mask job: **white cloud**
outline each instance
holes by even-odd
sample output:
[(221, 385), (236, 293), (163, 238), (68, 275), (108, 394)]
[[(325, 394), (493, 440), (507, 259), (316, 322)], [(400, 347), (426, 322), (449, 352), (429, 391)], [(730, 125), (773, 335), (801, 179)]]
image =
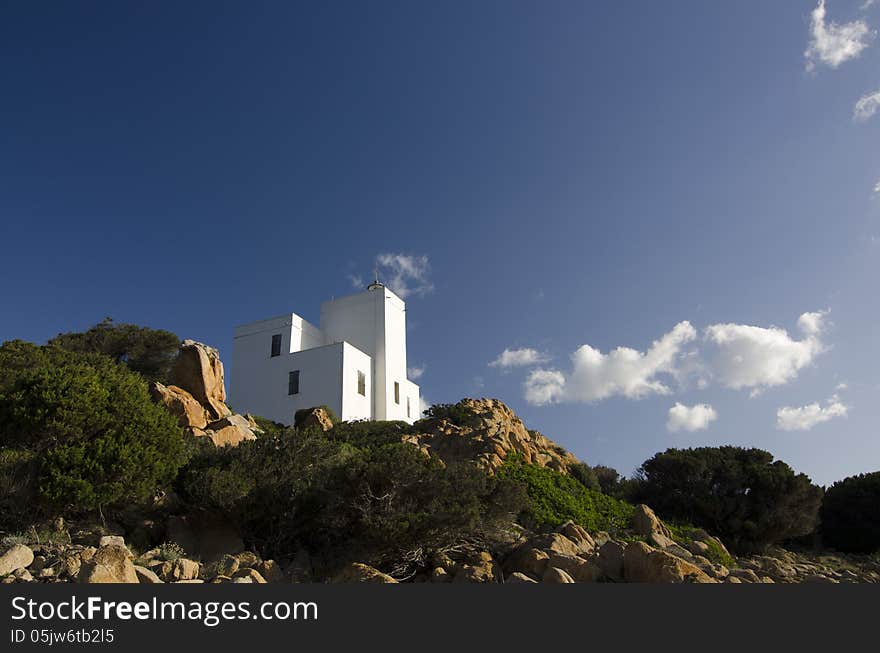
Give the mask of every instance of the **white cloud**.
[(376, 256), (377, 271), (381, 281), (403, 299), (411, 295), (422, 296), (432, 291), (434, 287), (429, 278), (430, 268), (428, 256), (414, 256), (397, 253), (386, 253)]
[(506, 368), (527, 366), (541, 364), (547, 362), (550, 358), (545, 354), (543, 354), (532, 348), (508, 349), (506, 348), (496, 359), (489, 363), (489, 366)]
[(717, 413), (712, 406), (705, 404), (700, 404), (690, 407), (677, 402), (668, 412), (667, 430), (671, 432), (675, 432), (683, 430), (691, 432), (706, 429), (711, 422), (717, 419)]
[(605, 354), (589, 345), (583, 345), (572, 354), (572, 370), (567, 374), (557, 370), (538, 369), (531, 372), (525, 381), (525, 397), (530, 404), (541, 405), (565, 401), (582, 402), (591, 402), (617, 395), (636, 399), (652, 394), (667, 394), (671, 391), (658, 377), (663, 374), (672, 375), (676, 374), (676, 363), (684, 344), (696, 339), (696, 331), (689, 322), (683, 321), (676, 325), (671, 331), (652, 343), (651, 347), (644, 353), (628, 347), (619, 347)]
[(866, 121), (872, 117), (880, 108), (880, 90), (867, 94), (859, 99), (854, 106), (853, 119), (862, 122)]
[(407, 375), (408, 379), (414, 381), (420, 379), (423, 375), (426, 368), (425, 364), (420, 366), (412, 366), (407, 368)]
[(874, 187), (873, 192), (876, 194), (880, 194), (880, 180), (878, 180), (878, 181)]
[(710, 363), (713, 375), (721, 384), (734, 389), (751, 388), (754, 394), (765, 388), (784, 384), (795, 378), (801, 369), (810, 364), (824, 349), (820, 337), (824, 327), (826, 312), (803, 313), (797, 323), (805, 338), (799, 340), (793, 339), (786, 330), (772, 326), (768, 328), (737, 324), (715, 324), (706, 328), (706, 338), (714, 348), (714, 357)]
[(816, 425), (838, 417), (846, 417), (850, 408), (842, 403), (836, 393), (826, 402), (826, 406), (822, 407), (818, 402), (801, 407), (782, 407), (777, 412), (777, 429), (786, 431), (803, 430), (810, 430)]
[(868, 9), (875, 4), (879, 0), (865, 0), (862, 5), (861, 8), (862, 10), (866, 10)]
[(424, 417), (426, 412), (431, 405), (425, 398), (424, 396), (420, 396), (419, 403), (420, 417)]
[(826, 21), (826, 5), (825, 0), (819, 0), (818, 4), (811, 14), (811, 23), (810, 28), (811, 38), (807, 49), (804, 54), (806, 61), (806, 70), (813, 71), (818, 63), (822, 63), (832, 68), (836, 68), (847, 61), (858, 57), (869, 44), (874, 35), (864, 20), (858, 20), (842, 24)]
[(347, 276), (353, 288), (358, 289), (363, 289), (364, 285), (364, 282), (362, 277), (358, 275), (352, 274), (348, 274)]

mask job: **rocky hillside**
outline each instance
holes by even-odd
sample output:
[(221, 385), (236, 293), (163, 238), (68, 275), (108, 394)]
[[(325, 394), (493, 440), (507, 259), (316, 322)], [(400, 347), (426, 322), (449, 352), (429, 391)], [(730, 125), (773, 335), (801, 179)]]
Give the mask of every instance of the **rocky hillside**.
[[(700, 529), (663, 523), (646, 504), (632, 505), (587, 488), (567, 473), (580, 461), (553, 441), (527, 428), (508, 406), (496, 399), (465, 399), (452, 406), (433, 406), (429, 417), (411, 426), (401, 423), (335, 424), (327, 410), (316, 408), (297, 415), (297, 426), (276, 434), (263, 433), (252, 416), (233, 414), (226, 404), (222, 363), (215, 349), (190, 340), (183, 342), (168, 384), (152, 383), (152, 400), (165, 407), (200, 446), (201, 466), (189, 467), (187, 488), (206, 494), (208, 507), (181, 499), (172, 491), (157, 495), (153, 504), (105, 523), (80, 515), (43, 521), (0, 539), (0, 577), (3, 583), (34, 582), (130, 583), (415, 582), (573, 583), (578, 582), (719, 583), (880, 583), (880, 560), (875, 556), (802, 553), (772, 547), (762, 555), (734, 557), (720, 539)], [(541, 510), (567, 510), (571, 499), (590, 519), (551, 521), (551, 528), (526, 529), (514, 510), (498, 513), (504, 520), (489, 538), (484, 530), (467, 530), (470, 519), (453, 523), (463, 534), (459, 540), (437, 539), (448, 523), (425, 530), (443, 545), (426, 545), (421, 539), (400, 552), (403, 562), (388, 557), (360, 558), (356, 546), (320, 560), (325, 551), (303, 545), (270, 548), (265, 532), (246, 532), (246, 527), (264, 523), (278, 529), (273, 536), (283, 538), (297, 522), (275, 521), (275, 512), (296, 514), (312, 500), (282, 508), (256, 494), (255, 502), (247, 503), (248, 494), (234, 495), (272, 473), (282, 499), (299, 488), (299, 478), (290, 478), (288, 462), (304, 473), (329, 456), (338, 465), (315, 482), (338, 481), (344, 485), (327, 485), (317, 513), (335, 510), (347, 520), (362, 513), (370, 517), (369, 527), (395, 528), (424, 517), (423, 501), (447, 510), (464, 500), (463, 479), (477, 504), (489, 513), (495, 495), (480, 486), (503, 482), (511, 460), (530, 473), (550, 504), (562, 497), (562, 506), (542, 505)], [(298, 464), (299, 449), (278, 468), (269, 469), (292, 442), (305, 447), (316, 434), (314, 458)], [(397, 459), (408, 468), (382, 467), (389, 444), (404, 454)], [(475, 476), (442, 476), (463, 464)], [(450, 502), (431, 503), (435, 486)], [(409, 487), (430, 487), (428, 494), (405, 494)], [(348, 491), (352, 503), (332, 504)], [(232, 494), (227, 512), (219, 494)], [(379, 478), (358, 471), (383, 470)], [(569, 492), (573, 483), (580, 494), (573, 499)], [(277, 559), (257, 554), (275, 550)], [(330, 535), (340, 529), (331, 518)], [(607, 525), (584, 529), (587, 523)]]

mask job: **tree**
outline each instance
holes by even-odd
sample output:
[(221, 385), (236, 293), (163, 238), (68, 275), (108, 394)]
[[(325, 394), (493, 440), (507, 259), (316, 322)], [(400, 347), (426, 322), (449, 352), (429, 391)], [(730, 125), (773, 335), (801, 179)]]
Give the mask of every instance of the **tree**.
[(133, 324), (116, 324), (108, 317), (85, 332), (72, 332), (60, 334), (47, 343), (75, 352), (103, 354), (125, 364), (132, 370), (140, 374), (149, 381), (169, 382), (170, 371), (179, 350), (180, 340), (176, 335), (168, 331), (154, 329)]
[(865, 553), (870, 553), (880, 550), (880, 472), (851, 476), (833, 484), (825, 493), (820, 514), (823, 543), (841, 551)]
[[(126, 505), (148, 499), (153, 492), (172, 481), (186, 457), (182, 431), (172, 415), (151, 400), (146, 381), (126, 367), (102, 355), (68, 351), (56, 346), (39, 347), (18, 340), (0, 345), (0, 448), (6, 461), (22, 460), (22, 464), (8, 468), (9, 478), (19, 478), (16, 487), (29, 487), (40, 505), (54, 509), (87, 510)], [(20, 477), (26, 471), (30, 481), (25, 483)]]
[(785, 462), (773, 460), (773, 455), (763, 450), (726, 446), (689, 449), (668, 449), (645, 462), (638, 471), (634, 499), (649, 504), (664, 518), (694, 524), (721, 536), (728, 545), (740, 552), (760, 550), (773, 543), (812, 532), (816, 526), (822, 492), (805, 474), (796, 474)]

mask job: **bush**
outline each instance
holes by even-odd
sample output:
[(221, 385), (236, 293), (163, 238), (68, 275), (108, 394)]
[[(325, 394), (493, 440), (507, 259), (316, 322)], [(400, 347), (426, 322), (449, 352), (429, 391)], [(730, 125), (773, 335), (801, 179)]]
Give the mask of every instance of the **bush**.
[(15, 340), (0, 346), (0, 446), (3, 450), (0, 476), (8, 483), (13, 479), (14, 491), (33, 492), (41, 506), (57, 509), (90, 510), (142, 502), (162, 486), (172, 481), (185, 457), (183, 435), (174, 417), (151, 400), (146, 381), (125, 367), (102, 355), (76, 353), (52, 346), (40, 347)]
[(169, 383), (170, 372), (179, 350), (180, 340), (176, 335), (168, 331), (153, 329), (132, 324), (116, 324), (108, 317), (85, 332), (74, 332), (59, 334), (47, 343), (51, 346), (57, 346), (73, 352), (102, 354), (126, 365), (133, 371), (138, 373), (148, 380)]
[(634, 508), (629, 504), (605, 495), (598, 491), (586, 488), (580, 481), (546, 467), (541, 467), (527, 463), (518, 455), (508, 455), (497, 474), (499, 478), (512, 480), (524, 486), (528, 496), (528, 505), (520, 515), (520, 520), (525, 526), (537, 530), (549, 530), (557, 527), (569, 519), (592, 531), (603, 530), (614, 531), (626, 528), (631, 520)]
[(773, 461), (773, 455), (763, 450), (727, 446), (718, 448), (670, 449), (656, 455), (644, 463), (637, 473), (638, 482), (633, 495), (634, 500), (648, 504), (664, 519), (694, 524), (720, 536), (726, 544), (738, 552), (745, 553), (762, 550), (771, 544), (811, 532), (816, 526), (822, 492), (805, 474), (797, 474), (782, 461)]
[(880, 471), (850, 477), (835, 483), (826, 491), (821, 508), (821, 533), (824, 544), (845, 552), (872, 553), (880, 549)]
[(471, 428), (479, 428), (481, 424), (481, 420), (463, 400), (455, 404), (434, 404), (424, 411), (425, 419), (444, 419), (457, 426)]
[(524, 494), (513, 482), (490, 477), (469, 463), (445, 466), (435, 459), (426, 457), (410, 444), (357, 437), (358, 446), (315, 429), (299, 431), (291, 429), (280, 435), (248, 442), (229, 450), (205, 450), (196, 455), (179, 478), (178, 488), (182, 497), (194, 507), (224, 511), (243, 532), (251, 545), (270, 557), (284, 557), (304, 547), (328, 566), (355, 559), (386, 568), (393, 566), (400, 575), (424, 563), (430, 554), (462, 542), (490, 542), (500, 537), (524, 503)]

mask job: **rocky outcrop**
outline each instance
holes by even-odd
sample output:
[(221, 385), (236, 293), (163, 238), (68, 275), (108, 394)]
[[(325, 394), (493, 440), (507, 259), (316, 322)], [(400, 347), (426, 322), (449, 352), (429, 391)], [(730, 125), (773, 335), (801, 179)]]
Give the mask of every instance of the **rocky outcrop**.
[(682, 583), (686, 582), (701, 583), (709, 583), (716, 582), (700, 569), (694, 565), (676, 556), (661, 550), (657, 550), (643, 542), (633, 542), (627, 546), (624, 552), (624, 569), (625, 577), (628, 582), (651, 583)]
[(351, 563), (335, 574), (331, 580), (332, 583), (398, 583), (395, 579), (388, 575), (374, 568), (362, 563)]
[(158, 382), (154, 382), (151, 387), (151, 393), (154, 401), (164, 406), (169, 412), (178, 417), (178, 421), (181, 427), (203, 429), (207, 424), (207, 416), (204, 408), (190, 393), (175, 385), (166, 386)]
[(404, 440), (420, 448), (423, 452), (436, 454), (440, 459), (446, 462), (465, 460), (475, 461), (480, 467), (490, 472), (499, 468), (508, 454), (515, 453), (521, 455), (526, 462), (567, 473), (569, 467), (579, 461), (574, 456), (549, 439), (535, 431), (529, 431), (509, 407), (498, 399), (463, 399), (458, 405), (472, 416), (466, 425), (455, 424), (451, 420), (441, 417), (422, 420), (417, 424), (421, 433), (404, 436)]
[(333, 421), (326, 409), (322, 407), (314, 407), (306, 410), (297, 412), (296, 417), (295, 425), (297, 429), (317, 428), (322, 431), (326, 432), (333, 428)]
[(10, 547), (0, 555), (0, 576), (5, 576), (22, 569), (25, 569), (33, 563), (34, 559), (34, 553), (29, 547), (22, 544), (17, 544)]
[(204, 432), (205, 436), (210, 438), (215, 445), (219, 447), (224, 446), (236, 446), (244, 441), (257, 439), (253, 429), (248, 419), (240, 414), (233, 414), (211, 423), (207, 427)]
[(85, 583), (139, 583), (138, 577), (128, 549), (124, 546), (110, 545), (99, 548), (91, 558), (82, 564), (78, 576), (78, 582)]
[(232, 413), (225, 404), (226, 397), (223, 366), (217, 349), (193, 340), (185, 340), (181, 345), (179, 353), (171, 372), (172, 383), (192, 395), (206, 410), (210, 419), (219, 419)]

